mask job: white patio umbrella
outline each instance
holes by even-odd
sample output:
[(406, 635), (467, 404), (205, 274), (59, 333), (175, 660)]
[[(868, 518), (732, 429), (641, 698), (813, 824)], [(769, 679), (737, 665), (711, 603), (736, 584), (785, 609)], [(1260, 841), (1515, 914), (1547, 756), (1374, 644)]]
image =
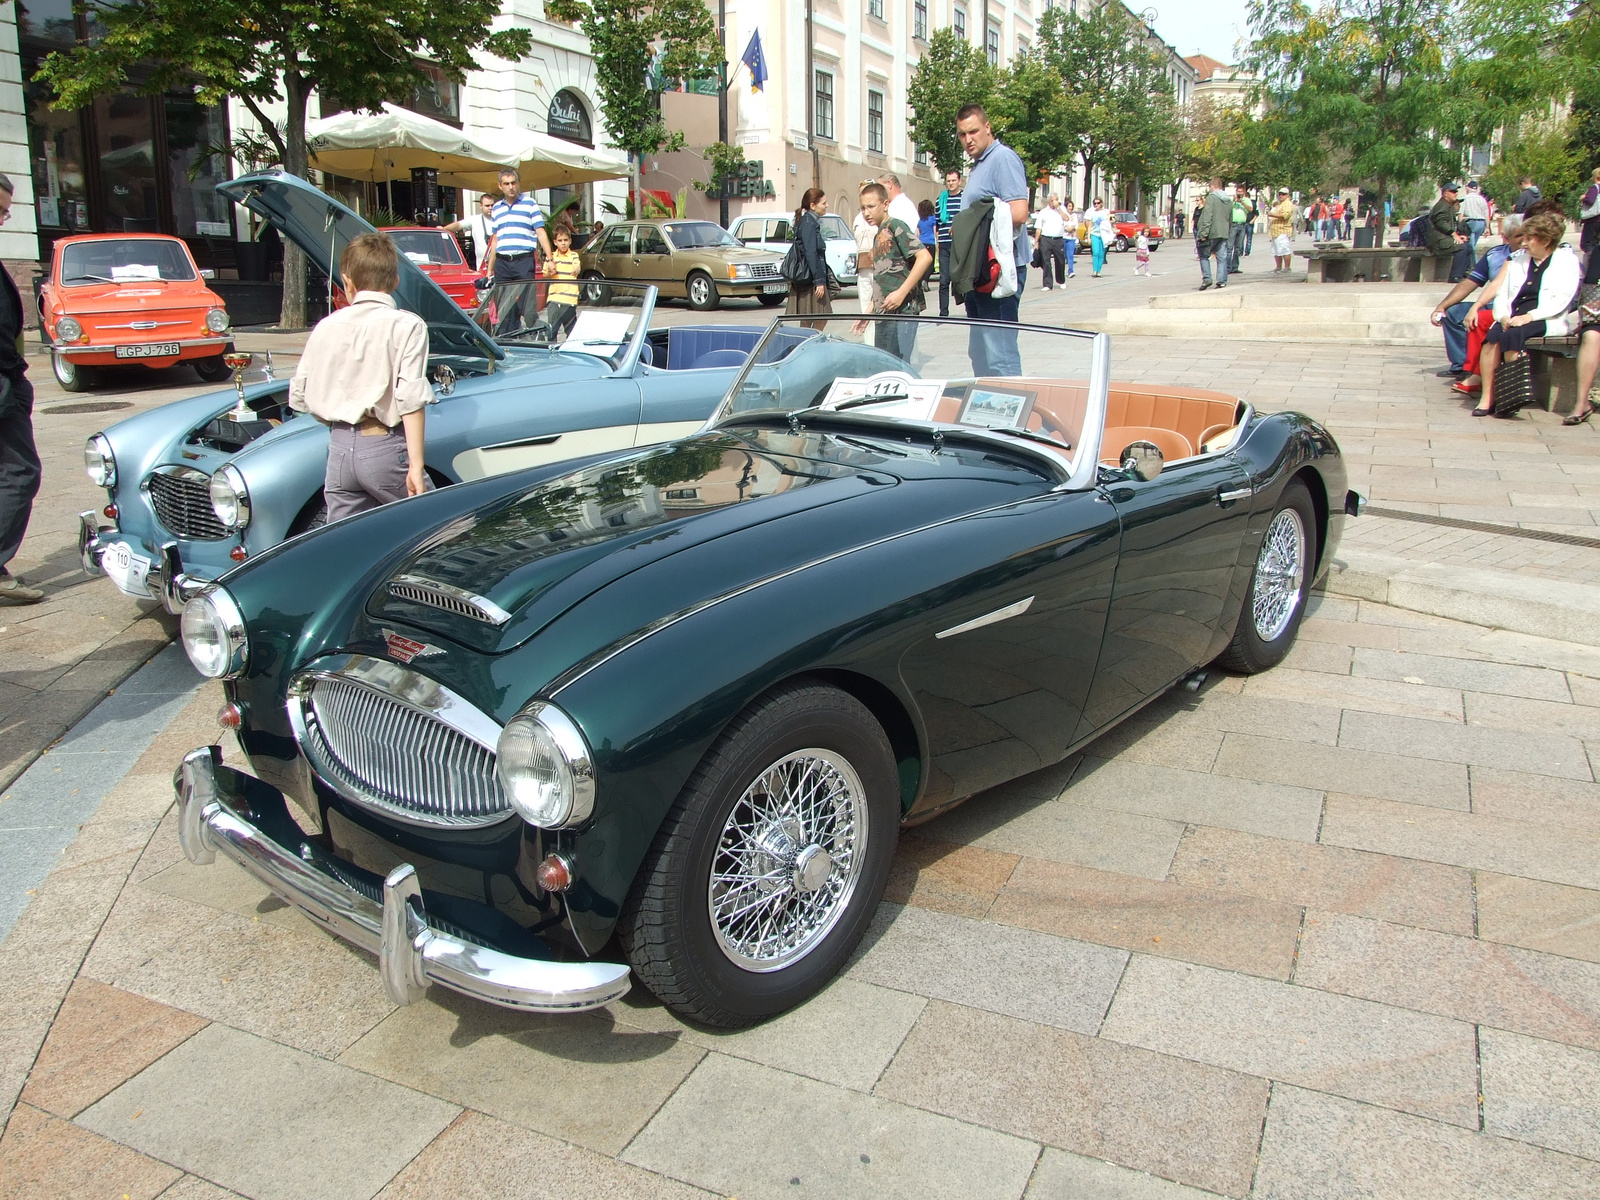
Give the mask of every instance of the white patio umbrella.
[(481, 178), (494, 176), (501, 167), (516, 165), (517, 159), (501, 146), (486, 146), (465, 131), (386, 102), (381, 113), (348, 112), (307, 123), (307, 144), (311, 166), (356, 180), (383, 182), (407, 175), (412, 168), (432, 167), (438, 171), (440, 184), (482, 189)]
[[(626, 155), (612, 151), (587, 147), (546, 134), (523, 130), (498, 130), (472, 129), (467, 131), (477, 144), (509, 156), (518, 168), (523, 188), (528, 190), (570, 185), (604, 179), (627, 178), (632, 170)], [(461, 184), (482, 191), (493, 191), (498, 182), (498, 169), (483, 173), (476, 182)]]

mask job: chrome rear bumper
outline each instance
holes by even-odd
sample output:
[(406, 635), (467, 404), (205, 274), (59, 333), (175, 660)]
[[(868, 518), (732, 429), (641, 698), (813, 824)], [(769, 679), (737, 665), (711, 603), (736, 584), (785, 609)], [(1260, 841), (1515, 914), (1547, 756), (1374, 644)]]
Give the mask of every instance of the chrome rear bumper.
[(262, 819), (247, 793), (256, 792), (256, 802), (282, 803), (281, 792), (221, 765), (218, 746), (197, 748), (185, 756), (173, 779), (179, 802), (179, 838), (187, 858), (198, 865), (212, 863), (218, 850), (240, 865), (279, 896), (340, 937), (378, 956), (386, 995), (400, 1006), (420, 1000), (431, 981), (473, 997), (510, 1008), (546, 1012), (572, 1012), (600, 1007), (625, 995), (631, 985), (626, 965), (594, 962), (565, 962), (512, 956), (441, 931), (429, 925), (415, 869), (408, 863), (394, 869), (383, 882), (381, 903), (345, 881), (352, 869), (308, 841), (291, 848), (255, 824)]

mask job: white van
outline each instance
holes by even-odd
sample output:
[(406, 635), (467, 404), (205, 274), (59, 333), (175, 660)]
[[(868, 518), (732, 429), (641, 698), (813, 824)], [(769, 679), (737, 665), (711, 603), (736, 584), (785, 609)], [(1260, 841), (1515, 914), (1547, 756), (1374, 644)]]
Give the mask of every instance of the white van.
[[(730, 231), (734, 237), (749, 247), (786, 253), (793, 240), (792, 214), (743, 215), (733, 221)], [(820, 217), (826, 261), (842, 286), (849, 287), (857, 284), (856, 241), (847, 223), (838, 215), (830, 213)]]

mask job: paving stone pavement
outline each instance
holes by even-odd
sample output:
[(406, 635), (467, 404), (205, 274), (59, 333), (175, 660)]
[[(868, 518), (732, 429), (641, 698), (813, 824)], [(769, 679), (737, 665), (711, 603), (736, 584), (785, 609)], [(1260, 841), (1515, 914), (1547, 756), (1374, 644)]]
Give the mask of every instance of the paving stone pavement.
[[(323, 934), (235, 867), (192, 868), (178, 851), (169, 783), (172, 762), (205, 737), (220, 694), (213, 684), (160, 693), (143, 741), (103, 769), (104, 795), (0, 946), (10, 985), (0, 996), (0, 1197), (320, 1198), (325, 1197), (973, 1197), (1039, 1200), (1595, 1197), (1600, 1184), (1600, 792), (1588, 755), (1600, 717), (1600, 669), (1582, 649), (1353, 600), (1319, 597), (1285, 666), (1252, 678), (1213, 674), (1199, 692), (1170, 693), (1086, 754), (1003, 787), (903, 836), (885, 901), (849, 968), (814, 1001), (759, 1028), (729, 1034), (686, 1026), (641, 990), (597, 1013), (560, 1018), (511, 1013), (434, 989), (421, 1004), (397, 1010), (384, 1000), (372, 959)], [(111, 729), (121, 692), (84, 729)]]

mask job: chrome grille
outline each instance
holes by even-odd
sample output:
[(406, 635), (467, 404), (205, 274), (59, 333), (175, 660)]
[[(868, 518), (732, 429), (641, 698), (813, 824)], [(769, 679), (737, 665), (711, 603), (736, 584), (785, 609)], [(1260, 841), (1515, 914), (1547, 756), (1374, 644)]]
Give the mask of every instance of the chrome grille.
[(757, 279), (780, 279), (780, 264), (768, 262), (758, 262), (751, 264), (751, 277)]
[(163, 526), (182, 539), (204, 541), (223, 540), (228, 537), (228, 531), (218, 519), (211, 503), (208, 476), (198, 470), (181, 468), (157, 470), (146, 479), (146, 486), (157, 518)]
[(500, 821), (510, 812), (495, 775), (496, 757), (493, 751), (435, 717), (407, 703), (346, 678), (321, 676), (314, 679), (300, 701), (304, 723), (304, 746), (314, 765), (330, 783), (356, 801), (413, 823), (454, 827), (472, 827)]

